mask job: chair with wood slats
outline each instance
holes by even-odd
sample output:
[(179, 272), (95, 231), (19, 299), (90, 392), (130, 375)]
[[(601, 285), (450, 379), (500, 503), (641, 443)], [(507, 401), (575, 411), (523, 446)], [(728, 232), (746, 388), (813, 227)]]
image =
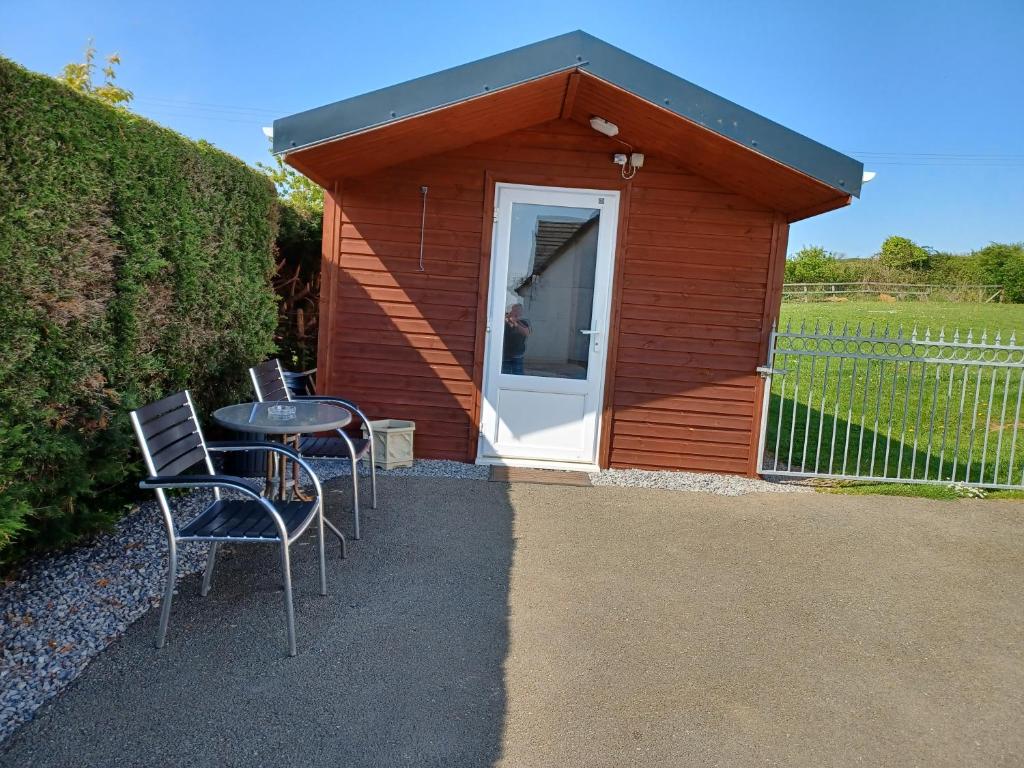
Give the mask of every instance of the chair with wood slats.
[(277, 359), (271, 359), (249, 369), (250, 377), (259, 401), (286, 401), (305, 400), (326, 402), (339, 405), (353, 413), (364, 426), (368, 437), (362, 439), (349, 436), (343, 429), (336, 430), (336, 436), (323, 437), (308, 435), (299, 436), (296, 444), (299, 453), (304, 459), (348, 461), (351, 465), (354, 523), (354, 539), (360, 539), (360, 517), (358, 463), (361, 460), (369, 463), (372, 508), (377, 509), (377, 493), (374, 438), (370, 420), (356, 404), (343, 398), (316, 394), (299, 394), (302, 390), (310, 391), (313, 372), (309, 371), (298, 374), (285, 371)]
[[(205, 597), (210, 589), (218, 547), (225, 543), (279, 545), (283, 576), (289, 655), (296, 655), (296, 646), (289, 548), (315, 521), (318, 533), (320, 590), (326, 596), (326, 578), (322, 492), (319, 480), (308, 463), (289, 447), (270, 442), (205, 442), (189, 392), (183, 391), (133, 411), (130, 418), (150, 476), (140, 483), (140, 487), (154, 490), (164, 519), (169, 544), (169, 564), (156, 643), (158, 649), (164, 646), (176, 579), (178, 545), (185, 542), (208, 542), (210, 546), (200, 592)], [(309, 501), (274, 501), (262, 496), (244, 479), (215, 473), (210, 452), (273, 451), (296, 463), (308, 473), (315, 489), (315, 496)], [(177, 488), (212, 488), (213, 500), (193, 519), (180, 526), (172, 518), (166, 490)], [(345, 551), (344, 538), (339, 535), (343, 558)], [(225, 498), (221, 493), (231, 490), (233, 498)]]
[(303, 371), (290, 371), (282, 368), (286, 384), (293, 398), (298, 397), (315, 395), (316, 391), (315, 376), (318, 368), (314, 368)]

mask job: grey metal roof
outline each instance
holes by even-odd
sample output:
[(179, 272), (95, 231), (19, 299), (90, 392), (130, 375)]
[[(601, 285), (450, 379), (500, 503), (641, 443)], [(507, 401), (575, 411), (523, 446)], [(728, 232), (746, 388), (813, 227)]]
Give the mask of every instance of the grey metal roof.
[(273, 149), (276, 154), (288, 153), (380, 126), (559, 72), (575, 69), (584, 71), (845, 193), (860, 196), (863, 167), (860, 162), (751, 111), (579, 30), (526, 46), (274, 121)]

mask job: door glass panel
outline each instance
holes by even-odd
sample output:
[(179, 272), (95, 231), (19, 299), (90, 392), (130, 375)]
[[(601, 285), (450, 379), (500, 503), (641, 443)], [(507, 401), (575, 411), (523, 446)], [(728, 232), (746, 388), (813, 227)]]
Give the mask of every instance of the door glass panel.
[(514, 203), (512, 207), (508, 267), (506, 286), (502, 368), (504, 374), (576, 379), (587, 379), (591, 336), (580, 332), (591, 330), (600, 209)]

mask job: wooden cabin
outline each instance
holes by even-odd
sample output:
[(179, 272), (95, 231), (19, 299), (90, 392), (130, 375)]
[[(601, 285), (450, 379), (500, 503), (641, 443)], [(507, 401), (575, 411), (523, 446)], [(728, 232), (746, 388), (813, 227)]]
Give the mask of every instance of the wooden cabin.
[(758, 373), (780, 305), (789, 223), (847, 205), (860, 191), (863, 167), (851, 159), (582, 32), (576, 32), (275, 121), (274, 152), (326, 189), (318, 357), (320, 390), (352, 398), (373, 416), (415, 420), (417, 457), (556, 468), (630, 467), (753, 474), (756, 469), (763, 382)]

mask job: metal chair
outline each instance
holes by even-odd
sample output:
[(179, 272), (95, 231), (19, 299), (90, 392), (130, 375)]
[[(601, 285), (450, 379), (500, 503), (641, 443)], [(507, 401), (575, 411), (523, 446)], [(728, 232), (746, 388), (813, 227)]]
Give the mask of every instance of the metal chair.
[[(183, 391), (133, 411), (130, 418), (150, 476), (140, 483), (141, 488), (154, 490), (164, 519), (169, 543), (169, 565), (156, 643), (157, 649), (164, 646), (176, 579), (178, 544), (185, 542), (210, 542), (200, 594), (205, 597), (210, 589), (218, 547), (225, 543), (250, 544), (279, 544), (283, 576), (289, 655), (296, 655), (296, 646), (289, 548), (315, 520), (318, 534), (320, 593), (327, 595), (324, 539), (323, 498), (320, 482), (310, 466), (291, 448), (273, 442), (205, 442), (189, 392)], [(315, 489), (315, 497), (309, 501), (277, 501), (261, 496), (244, 479), (215, 473), (210, 452), (255, 451), (274, 451), (299, 465), (309, 474)], [(214, 500), (189, 522), (179, 527), (171, 516), (166, 490), (176, 488), (213, 488)], [(247, 498), (224, 498), (221, 493), (225, 488)], [(345, 539), (337, 533), (341, 541), (343, 558), (345, 553)]]
[(299, 436), (297, 443), (298, 452), (305, 459), (350, 461), (352, 469), (352, 478), (354, 521), (354, 539), (360, 539), (360, 519), (358, 465), (359, 460), (369, 460), (371, 487), (371, 507), (377, 509), (377, 491), (375, 467), (375, 448), (372, 427), (369, 419), (356, 404), (343, 398), (312, 394), (295, 394), (302, 375), (309, 382), (311, 372), (292, 374), (291, 382), (278, 359), (271, 359), (249, 369), (250, 376), (259, 401), (275, 401), (311, 400), (338, 404), (352, 412), (365, 426), (367, 439), (351, 438), (344, 430), (336, 430), (337, 437)]
[(301, 372), (285, 370), (282, 366), (282, 370), (286, 384), (293, 397), (312, 396), (316, 394), (315, 375), (318, 368), (314, 368)]

